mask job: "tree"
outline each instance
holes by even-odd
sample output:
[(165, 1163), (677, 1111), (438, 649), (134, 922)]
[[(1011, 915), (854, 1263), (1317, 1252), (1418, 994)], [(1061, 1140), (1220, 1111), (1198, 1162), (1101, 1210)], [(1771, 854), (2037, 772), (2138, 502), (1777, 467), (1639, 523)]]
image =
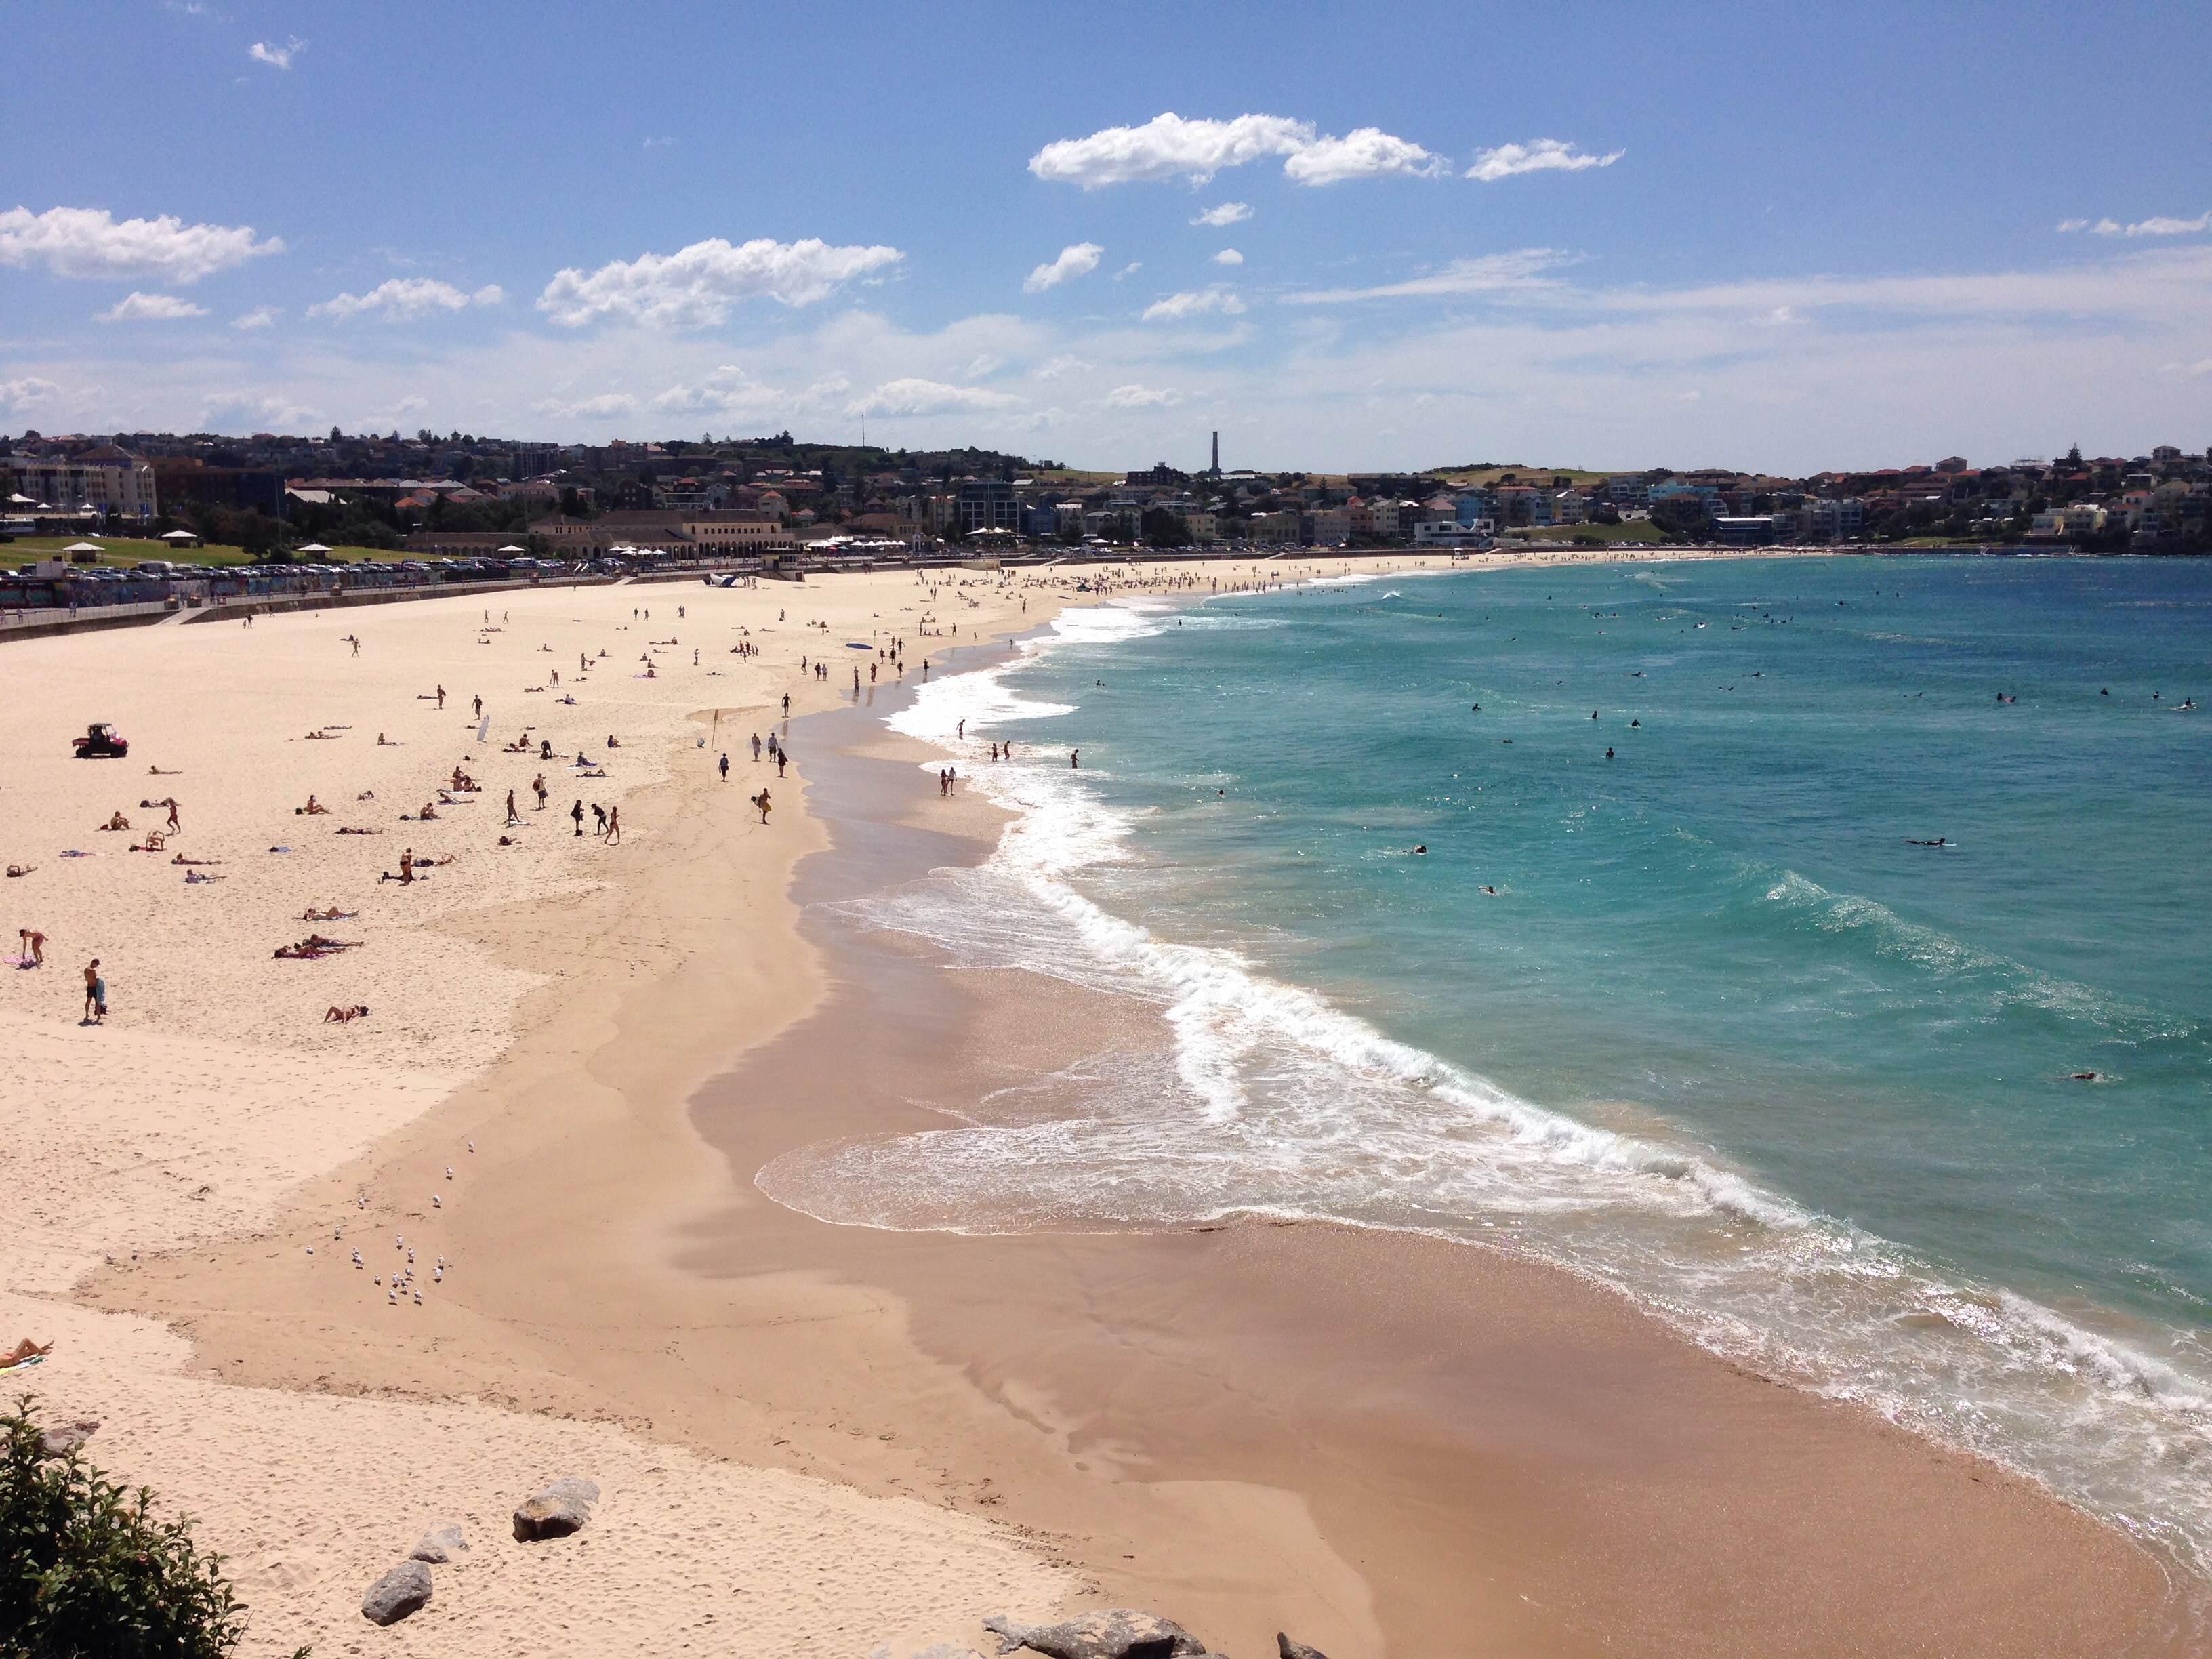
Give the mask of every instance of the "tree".
[(1140, 523), (1141, 538), (1146, 544), (1156, 547), (1187, 547), (1190, 541), (1187, 526), (1181, 515), (1163, 508), (1150, 508), (1143, 513)]
[(246, 1612), (221, 1572), (221, 1558), (197, 1551), (187, 1520), (156, 1521), (149, 1489), (131, 1492), (104, 1479), (76, 1450), (48, 1457), (33, 1413), (34, 1396), (24, 1395), (12, 1413), (0, 1413), (0, 1655), (9, 1659), (100, 1655), (118, 1659), (221, 1659), (235, 1650), (245, 1632)]

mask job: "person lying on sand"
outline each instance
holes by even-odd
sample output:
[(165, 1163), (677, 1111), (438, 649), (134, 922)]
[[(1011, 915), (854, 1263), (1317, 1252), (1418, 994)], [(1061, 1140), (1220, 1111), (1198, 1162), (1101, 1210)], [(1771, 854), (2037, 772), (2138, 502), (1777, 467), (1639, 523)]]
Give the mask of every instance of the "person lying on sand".
[(13, 1349), (4, 1355), (0, 1355), (0, 1369), (9, 1369), (43, 1358), (51, 1353), (53, 1344), (39, 1345), (27, 1338), (19, 1341)]
[(144, 842), (133, 842), (128, 850), (156, 853), (166, 850), (166, 834), (157, 830), (146, 832)]
[(172, 769), (165, 770), (157, 766), (149, 765), (149, 775), (182, 775), (181, 769)]
[(196, 884), (228, 879), (228, 877), (206, 874), (196, 870), (187, 872), (185, 878), (186, 884)]
[(311, 933), (300, 942), (303, 947), (324, 950), (340, 950), (361, 947), (365, 941), (343, 941), (325, 936), (317, 932)]
[(334, 833), (343, 836), (380, 836), (386, 832), (380, 828), (342, 827)]
[(20, 864), (12, 864), (7, 866), (5, 873), (8, 878), (16, 878), (27, 876), (33, 872), (37, 866)]
[(325, 1013), (324, 1023), (347, 1023), (367, 1015), (370, 1012), (367, 1005), (355, 1005), (348, 1007), (331, 1006)]
[(306, 735), (306, 740), (336, 740), (334, 734), (319, 730), (308, 732)]
[(326, 908), (319, 909), (312, 906), (302, 913), (301, 919), (314, 921), (350, 919), (356, 913), (345, 912), (333, 905)]
[(222, 863), (221, 860), (190, 858), (180, 853), (173, 855), (172, 863), (178, 866), (215, 866)]
[(104, 831), (129, 831), (131, 828), (130, 822), (118, 809), (112, 813), (110, 819), (99, 829)]

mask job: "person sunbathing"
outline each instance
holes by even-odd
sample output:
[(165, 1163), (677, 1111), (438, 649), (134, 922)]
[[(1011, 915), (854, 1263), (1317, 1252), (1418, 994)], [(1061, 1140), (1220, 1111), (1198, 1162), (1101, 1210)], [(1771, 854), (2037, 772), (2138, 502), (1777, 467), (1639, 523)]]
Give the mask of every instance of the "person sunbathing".
[(129, 850), (157, 853), (165, 849), (166, 834), (162, 831), (147, 831), (143, 843), (132, 843)]
[(311, 793), (306, 804), (299, 811), (307, 815), (323, 815), (328, 813), (329, 809), (319, 803), (315, 796)]
[(212, 866), (222, 864), (223, 860), (209, 859), (205, 860), (188, 857), (181, 853), (178, 853), (173, 855), (172, 863), (178, 866)]
[(355, 1005), (345, 1007), (331, 1006), (325, 1014), (324, 1023), (349, 1023), (355, 1019), (367, 1016), (370, 1012), (367, 1005)]
[(188, 871), (185, 878), (187, 884), (196, 884), (227, 879), (227, 877), (206, 874), (194, 869), (193, 871)]
[(388, 739), (383, 732), (378, 732), (377, 746), (400, 746), (399, 744)]
[(27, 1338), (21, 1340), (13, 1349), (4, 1355), (0, 1355), (0, 1369), (14, 1368), (29, 1360), (40, 1358), (51, 1353), (53, 1345), (50, 1342), (45, 1345), (38, 1345)]
[(149, 775), (182, 775), (181, 769), (173, 769), (165, 770), (156, 766), (149, 765)]
[(17, 878), (26, 876), (33, 872), (37, 866), (26, 865), (12, 864), (7, 866), (5, 873), (8, 878)]
[(320, 950), (333, 951), (360, 947), (365, 941), (342, 941), (329, 938), (316, 932), (311, 933), (300, 943), (303, 947)]
[(384, 830), (378, 828), (360, 828), (342, 826), (335, 833), (343, 836), (380, 836), (386, 833)]
[(356, 913), (344, 912), (334, 905), (326, 908), (319, 909), (312, 906), (302, 914), (301, 919), (314, 921), (349, 919)]
[(306, 960), (319, 959), (330, 953), (322, 950), (313, 949), (298, 945), (277, 948), (273, 953), (275, 958), (289, 960)]
[(375, 794), (374, 789), (368, 789), (359, 793), (356, 796), (356, 801), (372, 800), (375, 799)]
[(334, 734), (326, 732), (317, 730), (306, 734), (307, 740), (336, 740)]
[(456, 854), (449, 854), (437, 858), (418, 858), (414, 861), (417, 868), (438, 866), (451, 865), (456, 861)]
[(129, 831), (131, 828), (130, 822), (121, 811), (118, 810), (112, 813), (110, 819), (99, 829), (106, 831)]

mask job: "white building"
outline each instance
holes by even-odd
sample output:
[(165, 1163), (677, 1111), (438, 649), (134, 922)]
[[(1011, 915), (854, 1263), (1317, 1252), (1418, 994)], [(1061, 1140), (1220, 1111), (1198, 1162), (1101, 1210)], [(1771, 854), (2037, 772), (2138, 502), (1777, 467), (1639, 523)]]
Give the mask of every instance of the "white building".
[(1415, 547), (1481, 548), (1491, 546), (1495, 541), (1495, 521), (1480, 518), (1464, 525), (1455, 517), (1416, 520), (1413, 526), (1413, 541)]

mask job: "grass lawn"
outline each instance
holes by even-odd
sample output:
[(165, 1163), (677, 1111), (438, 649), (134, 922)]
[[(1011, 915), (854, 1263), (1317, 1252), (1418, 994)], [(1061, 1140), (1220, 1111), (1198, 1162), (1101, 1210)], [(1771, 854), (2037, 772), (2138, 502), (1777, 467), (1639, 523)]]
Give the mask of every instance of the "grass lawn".
[(1606, 544), (1664, 544), (1670, 539), (1657, 526), (1644, 520), (1613, 525), (1593, 523), (1568, 526), (1518, 527), (1501, 532), (1501, 539), (1573, 542), (1578, 538)]

